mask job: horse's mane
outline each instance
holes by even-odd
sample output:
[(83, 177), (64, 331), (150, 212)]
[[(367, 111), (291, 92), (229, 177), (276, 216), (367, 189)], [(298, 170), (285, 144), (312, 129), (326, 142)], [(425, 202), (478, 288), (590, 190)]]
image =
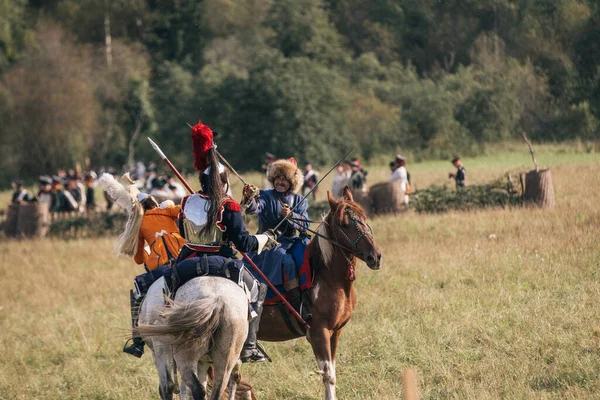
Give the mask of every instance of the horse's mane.
[[(328, 240), (324, 238), (330, 238), (330, 227), (328, 221), (331, 214), (331, 210), (328, 213), (322, 216), (322, 222), (317, 231), (321, 236), (318, 236), (316, 241), (319, 255), (323, 265), (328, 265), (331, 261), (334, 250), (334, 245)], [(356, 214), (361, 219), (366, 219), (366, 214), (362, 207), (356, 202), (348, 200), (342, 198), (339, 202), (334, 215), (335, 220), (338, 224), (342, 221), (344, 213), (348, 209)], [(321, 263), (317, 263), (317, 267), (321, 265)]]
[(347, 209), (354, 212), (361, 220), (367, 219), (364, 209), (357, 203), (353, 201), (347, 200), (342, 198), (338, 203), (338, 206), (336, 210), (335, 217), (337, 222), (341, 222), (344, 214)]

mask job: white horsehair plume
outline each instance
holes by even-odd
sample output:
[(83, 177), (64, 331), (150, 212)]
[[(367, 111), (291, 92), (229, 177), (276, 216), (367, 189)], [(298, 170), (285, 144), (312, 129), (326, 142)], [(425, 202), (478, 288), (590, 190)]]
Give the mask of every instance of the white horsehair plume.
[(123, 175), (122, 180), (124, 184), (116, 180), (112, 174), (104, 173), (100, 179), (100, 183), (103, 189), (107, 192), (108, 196), (127, 212), (128, 216), (124, 231), (120, 236), (114, 248), (114, 252), (119, 255), (124, 254), (129, 256), (133, 256), (137, 253), (139, 231), (143, 219), (144, 211), (142, 206), (137, 200), (137, 195), (139, 191), (131, 179), (128, 174)]

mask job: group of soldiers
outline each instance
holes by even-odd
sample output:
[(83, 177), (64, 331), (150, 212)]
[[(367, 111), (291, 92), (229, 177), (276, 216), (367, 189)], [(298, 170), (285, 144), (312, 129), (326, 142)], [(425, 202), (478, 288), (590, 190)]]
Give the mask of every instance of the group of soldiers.
[(345, 186), (349, 186), (354, 191), (367, 191), (367, 178), (368, 172), (362, 165), (358, 158), (354, 158), (351, 160), (345, 160), (336, 167), (337, 168), (336, 173), (333, 178), (332, 189), (332, 195), (335, 199), (342, 197), (342, 192)]
[(48, 176), (46, 175), (40, 176), (38, 180), (38, 191), (34, 194), (28, 192), (22, 182), (18, 180), (13, 181), (14, 190), (11, 203), (16, 204), (31, 203), (36, 202), (47, 205), (50, 212), (62, 213), (79, 212), (88, 212), (94, 210), (96, 206), (94, 191), (96, 185), (97, 177), (95, 171), (89, 171), (84, 174), (80, 173), (60, 171), (57, 175)]

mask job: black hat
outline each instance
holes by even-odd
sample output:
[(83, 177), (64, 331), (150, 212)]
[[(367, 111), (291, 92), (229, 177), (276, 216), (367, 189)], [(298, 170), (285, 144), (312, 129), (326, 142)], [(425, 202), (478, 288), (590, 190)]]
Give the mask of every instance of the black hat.
[(39, 177), (39, 183), (42, 184), (47, 185), (51, 185), (53, 181), (51, 177), (43, 175)]
[(166, 180), (161, 177), (159, 178), (155, 178), (152, 182), (152, 187), (155, 188), (159, 189), (164, 187), (166, 184), (167, 183)]

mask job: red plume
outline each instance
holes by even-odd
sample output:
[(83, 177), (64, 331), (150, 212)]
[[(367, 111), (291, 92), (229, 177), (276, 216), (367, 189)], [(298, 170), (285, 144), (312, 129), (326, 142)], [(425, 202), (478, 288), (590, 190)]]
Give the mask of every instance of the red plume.
[(194, 158), (194, 166), (197, 171), (204, 171), (208, 166), (208, 150), (213, 147), (213, 133), (209, 126), (203, 124), (200, 120), (192, 129), (191, 133), (193, 154)]

